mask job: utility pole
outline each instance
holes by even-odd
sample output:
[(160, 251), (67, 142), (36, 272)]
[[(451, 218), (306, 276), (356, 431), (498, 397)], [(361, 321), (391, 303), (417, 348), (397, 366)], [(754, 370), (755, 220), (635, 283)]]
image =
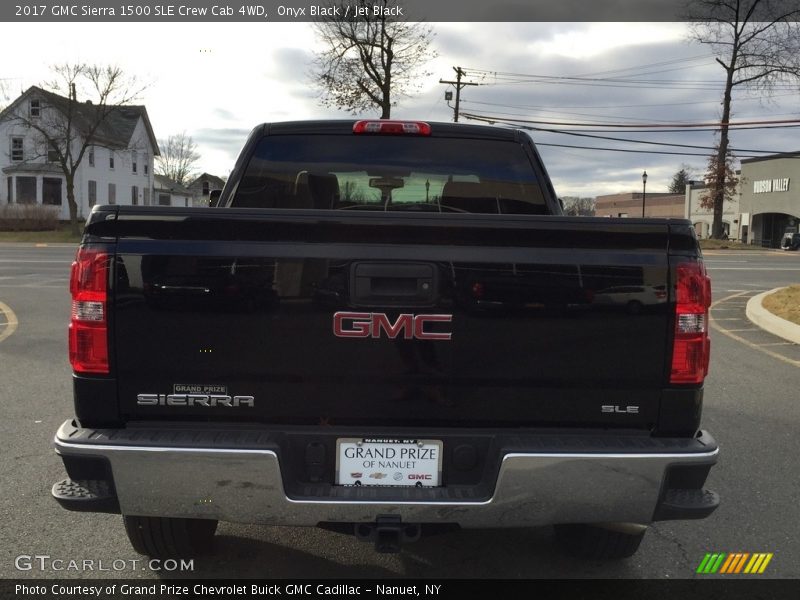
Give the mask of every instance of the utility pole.
[(479, 85), (478, 83), (464, 82), (461, 81), (462, 76), (466, 76), (466, 72), (460, 67), (452, 67), (456, 73), (456, 81), (447, 81), (440, 79), (439, 84), (445, 84), (454, 85), (456, 89), (456, 97), (454, 111), (454, 122), (458, 122), (459, 118), (460, 94), (461, 89), (466, 86), (475, 86)]

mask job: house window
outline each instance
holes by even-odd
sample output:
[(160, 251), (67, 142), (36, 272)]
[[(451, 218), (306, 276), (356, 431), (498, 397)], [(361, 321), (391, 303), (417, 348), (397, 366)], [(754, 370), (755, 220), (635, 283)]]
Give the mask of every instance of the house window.
[(16, 200), (18, 204), (36, 204), (37, 186), (37, 181), (35, 177), (28, 177), (16, 176)]
[(95, 156), (94, 149), (95, 148), (91, 147), (88, 152), (88, 160), (89, 166), (94, 167), (95, 165)]
[(202, 195), (204, 196), (208, 196), (210, 191), (210, 186), (208, 181), (203, 181), (202, 184)]
[(114, 154), (110, 149), (109, 154), (109, 167), (112, 171), (115, 167), (115, 163)]
[(9, 176), (8, 178), (7, 176), (7, 201), (10, 205), (12, 203), (13, 185), (13, 178)]
[(88, 201), (90, 209), (96, 204), (97, 200), (97, 182), (89, 179), (88, 184)]
[(23, 143), (24, 141), (22, 137), (11, 137), (11, 160), (17, 162), (24, 160), (24, 150)]
[(116, 203), (116, 185), (113, 183), (108, 183), (108, 203), (112, 205)]
[(57, 150), (55, 149), (49, 149), (47, 153), (47, 162), (56, 163), (54, 162), (59, 162), (59, 154)]
[(150, 189), (148, 188), (144, 188), (143, 192), (144, 200), (144, 205), (149, 207), (150, 203)]
[(131, 201), (132, 205), (138, 205), (138, 186), (132, 186), (131, 191)]
[(145, 162), (143, 167), (144, 171), (144, 175), (148, 175), (149, 173), (149, 166), (147, 162)]
[(163, 206), (170, 206), (170, 198), (169, 194), (164, 194), (162, 193), (158, 195), (158, 205)]
[(137, 173), (137, 154), (136, 152), (132, 152), (132, 171), (134, 174)]
[(41, 116), (41, 107), (40, 100), (36, 99), (31, 99), (29, 106), (29, 114), (31, 118), (36, 118)]
[(62, 178), (43, 177), (42, 196), (42, 203), (48, 205), (61, 206), (62, 202)]
[(149, 173), (149, 155), (145, 152), (143, 158), (142, 164), (143, 162), (143, 173), (146, 177)]

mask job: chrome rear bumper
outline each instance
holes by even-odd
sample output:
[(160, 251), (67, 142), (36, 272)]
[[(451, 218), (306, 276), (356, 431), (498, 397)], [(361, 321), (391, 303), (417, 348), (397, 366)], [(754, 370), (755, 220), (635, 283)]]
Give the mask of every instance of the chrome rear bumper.
[[(82, 458), (108, 461), (120, 512), (127, 515), (217, 519), (225, 521), (279, 525), (313, 526), (323, 522), (374, 522), (379, 517), (391, 515), (412, 523), (457, 523), (464, 527), (506, 527), (535, 526), (560, 523), (651, 523), (656, 517), (669, 492), (697, 490), (668, 490), (669, 470), (691, 467), (707, 467), (715, 463), (719, 449), (711, 436), (703, 432), (692, 448), (677, 451), (573, 452), (514, 452), (503, 455), (491, 497), (475, 499), (461, 498), (427, 489), (392, 488), (393, 497), (387, 499), (386, 488), (339, 488), (337, 495), (318, 499), (290, 497), (285, 491), (278, 451), (264, 448), (225, 447), (224, 440), (202, 447), (170, 441), (167, 434), (162, 442), (136, 444), (136, 436), (127, 435), (124, 442), (113, 441), (115, 436), (78, 428), (70, 421), (65, 422), (55, 436), (56, 453), (74, 461)], [(670, 516), (665, 518), (699, 518), (713, 511), (716, 504), (703, 514)]]

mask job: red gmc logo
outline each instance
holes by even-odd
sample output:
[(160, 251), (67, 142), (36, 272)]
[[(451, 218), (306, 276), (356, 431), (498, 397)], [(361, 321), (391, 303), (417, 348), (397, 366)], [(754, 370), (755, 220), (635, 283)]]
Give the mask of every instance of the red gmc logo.
[(447, 322), (452, 322), (452, 315), (437, 314), (425, 315), (401, 314), (393, 324), (387, 315), (382, 313), (336, 312), (333, 318), (333, 327), (334, 335), (343, 338), (379, 338), (384, 336), (394, 340), (402, 334), (402, 339), (437, 340), (450, 340), (453, 334), (425, 331), (426, 323)]

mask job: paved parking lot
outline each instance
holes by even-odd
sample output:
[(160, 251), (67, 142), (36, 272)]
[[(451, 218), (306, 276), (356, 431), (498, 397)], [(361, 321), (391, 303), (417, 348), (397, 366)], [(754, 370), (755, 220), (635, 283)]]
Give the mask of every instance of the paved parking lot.
[(716, 330), (732, 339), (749, 347), (755, 351), (763, 353), (771, 357), (796, 366), (800, 366), (800, 346), (775, 336), (754, 325), (747, 317), (745, 313), (748, 301), (759, 294), (759, 290), (734, 292), (714, 302), (711, 313), (712, 325)]

